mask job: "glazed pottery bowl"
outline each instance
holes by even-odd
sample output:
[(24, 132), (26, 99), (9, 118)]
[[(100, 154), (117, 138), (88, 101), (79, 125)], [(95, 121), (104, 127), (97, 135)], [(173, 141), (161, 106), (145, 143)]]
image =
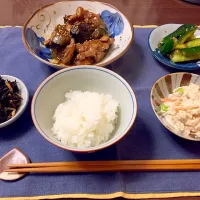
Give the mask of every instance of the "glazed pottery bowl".
[(15, 81), (17, 82), (17, 85), (20, 91), (20, 94), (22, 98), (22, 102), (15, 115), (15, 116), (10, 119), (9, 120), (2, 123), (0, 123), (0, 128), (6, 127), (7, 126), (11, 124), (15, 121), (22, 115), (26, 108), (29, 100), (29, 93), (24, 83), (19, 79), (15, 77), (8, 75), (1, 75), (1, 76), (4, 80)]
[[(168, 35), (173, 32), (183, 24), (164, 24), (166, 25), (162, 25), (156, 28), (150, 33), (149, 38), (149, 47), (152, 53), (152, 54), (158, 61), (167, 66), (170, 67), (182, 70), (192, 70), (199, 69), (200, 67), (200, 62), (194, 61), (179, 63), (175, 63), (170, 60), (167, 56), (161, 54), (158, 50), (158, 44), (162, 39)], [(198, 38), (200, 38), (200, 30), (196, 30), (195, 35)]]
[(196, 84), (200, 86), (200, 77), (199, 75), (185, 72), (181, 72), (179, 73), (175, 73), (169, 74), (163, 77), (156, 81), (151, 90), (151, 96), (150, 94), (151, 104), (154, 112), (157, 117), (162, 124), (170, 131), (176, 135), (187, 140), (200, 141), (200, 138), (189, 135), (187, 136), (177, 129), (170, 123), (165, 118), (160, 111), (160, 106), (162, 103), (161, 99), (163, 98), (167, 98), (173, 91), (175, 89), (178, 87), (186, 86), (192, 83)]
[(102, 61), (95, 64), (98, 66), (105, 66), (113, 62), (119, 58), (127, 51), (131, 44), (133, 40), (133, 28), (130, 22), (124, 14), (123, 14), (116, 8), (111, 5), (105, 3), (92, 1), (64, 1), (45, 6), (41, 8), (34, 12), (32, 16), (28, 19), (23, 28), (23, 39), (25, 46), (30, 53), (36, 58), (44, 63), (53, 67), (59, 69), (67, 67), (66, 65), (60, 64), (54, 64), (52, 57), (52, 53), (49, 48), (46, 48), (42, 43), (49, 38), (52, 32), (57, 24), (64, 24), (64, 19), (62, 18), (66, 15), (71, 15), (76, 13), (77, 7), (82, 6), (83, 8), (95, 13), (99, 13), (102, 19), (105, 23), (109, 32), (110, 36), (115, 38), (114, 44), (111, 47), (105, 57)]
[[(118, 141), (127, 134), (129, 130), (132, 126), (135, 120), (137, 111), (137, 104), (135, 96), (133, 91), (127, 82), (121, 77), (117, 74), (105, 68), (100, 68), (96, 66), (79, 66), (77, 67), (71, 67), (64, 69), (60, 70), (49, 77), (43, 82), (41, 84), (36, 91), (33, 98), (31, 108), (32, 118), (36, 128), (43, 137), (51, 143), (61, 148), (72, 151), (77, 152), (93, 152), (107, 147), (112, 145)], [(106, 142), (94, 147), (86, 148), (74, 148), (63, 144), (53, 136), (51, 130), (53, 126), (53, 122), (52, 118), (57, 107), (61, 103), (65, 101), (65, 93), (70, 92), (70, 90), (75, 91), (87, 91), (100, 93), (109, 94), (116, 100), (119, 102), (119, 114), (116, 126), (112, 138)]]

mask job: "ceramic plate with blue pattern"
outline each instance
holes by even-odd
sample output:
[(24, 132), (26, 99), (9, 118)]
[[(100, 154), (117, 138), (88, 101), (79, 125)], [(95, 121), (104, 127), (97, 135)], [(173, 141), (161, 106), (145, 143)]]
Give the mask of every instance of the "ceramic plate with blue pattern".
[[(175, 63), (170, 60), (168, 56), (163, 55), (157, 50), (158, 44), (163, 38), (171, 33), (183, 24), (166, 24), (156, 28), (150, 33), (149, 38), (149, 47), (152, 52), (153, 56), (159, 61), (165, 65), (166, 65), (170, 67), (182, 70), (192, 70), (199, 69), (200, 67), (200, 62), (198, 61), (194, 61), (179, 63)], [(200, 30), (198, 30), (195, 32), (195, 36), (200, 38)]]
[(61, 64), (56, 64), (52, 58), (52, 54), (51, 50), (43, 45), (43, 42), (49, 38), (54, 29), (57, 24), (64, 24), (64, 19), (62, 18), (66, 15), (71, 15), (76, 13), (76, 9), (80, 6), (87, 10), (100, 15), (103, 21), (105, 22), (109, 35), (115, 39), (114, 43), (111, 47), (103, 60), (95, 65), (100, 66), (105, 66), (113, 62), (119, 58), (127, 51), (131, 44), (133, 40), (133, 27), (127, 17), (123, 14), (116, 8), (111, 5), (105, 3), (92, 1), (62, 1), (64, 2), (59, 2), (49, 5), (43, 7), (34, 12), (32, 16), (28, 20), (25, 25), (23, 29), (23, 40), (26, 47), (31, 54), (41, 61), (55, 68), (60, 69), (68, 66)]

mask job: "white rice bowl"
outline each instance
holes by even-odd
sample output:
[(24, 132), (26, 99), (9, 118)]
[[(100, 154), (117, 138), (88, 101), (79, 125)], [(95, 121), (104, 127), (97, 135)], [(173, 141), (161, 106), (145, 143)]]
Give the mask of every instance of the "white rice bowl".
[(70, 92), (65, 94), (66, 101), (58, 105), (54, 114), (53, 119), (54, 123), (53, 124), (52, 133), (62, 144), (67, 145), (71, 147), (82, 148), (94, 147), (99, 145), (109, 140), (112, 136), (116, 126), (119, 102), (115, 101), (110, 94), (101, 94), (93, 92), (70, 91)]

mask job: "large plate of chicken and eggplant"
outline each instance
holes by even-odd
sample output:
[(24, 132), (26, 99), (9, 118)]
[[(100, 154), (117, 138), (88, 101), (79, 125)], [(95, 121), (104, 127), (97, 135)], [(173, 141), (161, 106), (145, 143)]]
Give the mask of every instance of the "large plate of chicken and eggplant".
[(65, 1), (49, 5), (39, 9), (32, 15), (26, 23), (23, 29), (23, 40), (26, 47), (30, 53), (43, 62), (58, 69), (70, 66), (85, 65), (92, 65), (105, 66), (113, 62), (123, 55), (127, 51), (133, 40), (133, 28), (129, 20), (116, 8), (108, 4), (98, 2), (80, 1)]

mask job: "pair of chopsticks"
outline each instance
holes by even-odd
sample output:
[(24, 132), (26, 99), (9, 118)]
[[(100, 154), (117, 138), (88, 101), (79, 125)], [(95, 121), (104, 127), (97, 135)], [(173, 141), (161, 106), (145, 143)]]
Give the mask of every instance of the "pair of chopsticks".
[(59, 162), (39, 163), (17, 164), (8, 164), (9, 169), (4, 171), (9, 172), (28, 173), (26, 172), (35, 173), (61, 173), (67, 172), (65, 173), (90, 172), (105, 172), (128, 171), (200, 171), (200, 160), (196, 159), (190, 160), (132, 160), (110, 161), (98, 161), (64, 162)]

